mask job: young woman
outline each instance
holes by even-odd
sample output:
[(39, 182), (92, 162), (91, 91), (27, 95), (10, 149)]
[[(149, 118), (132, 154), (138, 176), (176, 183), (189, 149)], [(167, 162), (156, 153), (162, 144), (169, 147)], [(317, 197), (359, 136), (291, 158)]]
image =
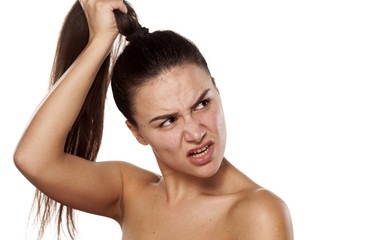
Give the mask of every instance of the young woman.
[[(130, 6), (120, 0), (81, 0), (74, 5), (67, 17), (62, 30), (55, 59), (50, 92), (38, 109), (20, 141), (14, 156), (15, 164), (28, 180), (39, 189), (38, 196), (40, 205), (44, 204), (45, 211), (42, 217), (41, 234), (49, 220), (54, 201), (59, 202), (59, 228), (61, 223), (62, 209), (66, 205), (69, 234), (73, 237), (74, 229), (72, 209), (77, 209), (115, 219), (121, 226), (124, 240), (149, 239), (217, 239), (288, 240), (293, 239), (291, 221), (286, 205), (274, 194), (258, 185), (230, 164), (224, 156), (226, 137), (225, 121), (219, 92), (203, 57), (193, 43), (172, 31), (159, 31), (150, 33), (138, 23), (136, 14)], [(110, 77), (115, 103), (127, 119), (126, 124), (139, 143), (151, 146), (161, 172), (161, 176), (124, 162), (95, 162), (100, 143), (103, 124), (104, 101)], [(112, 45), (120, 33), (127, 37), (128, 42), (120, 55)]]

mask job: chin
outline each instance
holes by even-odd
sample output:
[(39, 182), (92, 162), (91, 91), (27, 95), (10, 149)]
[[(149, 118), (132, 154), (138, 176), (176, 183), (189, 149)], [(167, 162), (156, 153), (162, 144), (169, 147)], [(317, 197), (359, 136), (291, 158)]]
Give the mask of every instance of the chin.
[(223, 160), (223, 157), (221, 157), (221, 160), (213, 160), (209, 162), (205, 165), (198, 167), (193, 175), (194, 175), (199, 178), (210, 178), (216, 175), (218, 172), (220, 168), (221, 164)]

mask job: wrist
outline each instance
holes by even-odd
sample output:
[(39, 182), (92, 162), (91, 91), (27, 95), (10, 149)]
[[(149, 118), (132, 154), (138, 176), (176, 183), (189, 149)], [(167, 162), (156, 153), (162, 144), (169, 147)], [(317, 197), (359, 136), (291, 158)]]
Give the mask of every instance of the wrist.
[(109, 54), (112, 48), (115, 38), (110, 38), (102, 36), (93, 36), (95, 37), (90, 37), (90, 38), (86, 47), (87, 48), (91, 48), (102, 52), (106, 56)]

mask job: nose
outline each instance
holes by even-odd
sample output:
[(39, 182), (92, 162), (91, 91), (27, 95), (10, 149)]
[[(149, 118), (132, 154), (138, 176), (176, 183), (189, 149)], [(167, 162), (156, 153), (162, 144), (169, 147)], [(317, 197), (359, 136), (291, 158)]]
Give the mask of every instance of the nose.
[(201, 125), (198, 121), (196, 121), (192, 118), (190, 118), (186, 120), (184, 132), (184, 139), (189, 142), (194, 142), (198, 143), (202, 141), (202, 140), (206, 134), (206, 130)]

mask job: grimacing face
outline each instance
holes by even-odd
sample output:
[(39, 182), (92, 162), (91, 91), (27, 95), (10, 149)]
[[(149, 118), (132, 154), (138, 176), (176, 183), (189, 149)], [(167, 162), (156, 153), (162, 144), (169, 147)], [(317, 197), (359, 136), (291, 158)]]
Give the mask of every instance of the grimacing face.
[(185, 174), (202, 178), (211, 177), (217, 172), (223, 159), (226, 141), (226, 129), (223, 110), (220, 95), (211, 77), (206, 71), (194, 64), (184, 64), (175, 67), (150, 80), (138, 90), (135, 100), (135, 113), (134, 117), (138, 125), (137, 129), (128, 122), (126, 123), (140, 144), (150, 145), (156, 157), (159, 166), (163, 174)]

